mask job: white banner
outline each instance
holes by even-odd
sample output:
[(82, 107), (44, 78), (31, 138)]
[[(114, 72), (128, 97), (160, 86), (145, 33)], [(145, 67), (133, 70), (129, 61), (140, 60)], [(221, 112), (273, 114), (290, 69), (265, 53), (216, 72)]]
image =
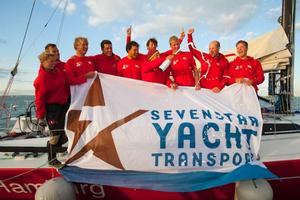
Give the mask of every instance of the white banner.
[[(100, 74), (84, 84), (71, 87), (71, 105), (67, 115), (66, 128), (69, 141), (69, 156), (67, 162), (69, 167), (76, 167), (101, 172), (130, 172), (141, 173), (145, 179), (145, 174), (159, 173), (172, 175), (181, 174), (192, 176), (199, 172), (211, 174), (215, 173), (226, 174), (244, 166), (255, 166), (259, 168), (265, 168), (256, 159), (260, 144), (262, 127), (262, 120), (259, 103), (254, 89), (248, 85), (238, 84), (227, 87), (219, 93), (214, 93), (210, 90), (202, 89), (196, 92), (194, 88), (182, 87), (175, 91), (163, 85)], [(141, 183), (143, 178), (133, 178), (136, 184), (125, 184), (129, 187), (149, 188)], [(63, 169), (63, 174), (73, 181), (84, 181), (81, 179), (71, 178), (67, 174), (68, 169)], [(109, 180), (105, 182), (102, 176), (103, 183), (114, 185), (123, 185)], [(259, 176), (271, 176), (263, 173)], [(178, 189), (178, 191), (188, 191), (185, 189)], [(167, 188), (162, 190), (171, 191)]]

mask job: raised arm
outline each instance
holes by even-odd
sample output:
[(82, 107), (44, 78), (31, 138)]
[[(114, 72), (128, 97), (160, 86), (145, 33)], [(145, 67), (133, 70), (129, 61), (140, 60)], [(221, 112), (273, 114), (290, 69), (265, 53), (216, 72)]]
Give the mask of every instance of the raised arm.
[(126, 46), (130, 41), (131, 43), (131, 37), (132, 27), (131, 24), (129, 28), (127, 28), (126, 33)]
[(205, 57), (205, 53), (198, 50), (195, 45), (193, 41), (193, 37), (192, 35), (194, 31), (194, 28), (190, 28), (188, 31), (188, 45), (189, 49), (193, 56), (195, 56), (200, 62), (204, 62), (206, 61)]

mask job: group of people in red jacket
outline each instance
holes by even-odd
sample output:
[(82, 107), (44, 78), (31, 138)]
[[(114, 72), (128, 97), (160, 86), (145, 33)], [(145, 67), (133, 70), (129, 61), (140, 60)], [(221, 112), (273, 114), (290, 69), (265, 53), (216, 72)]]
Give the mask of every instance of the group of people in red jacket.
[[(209, 43), (209, 53), (202, 52), (195, 47), (192, 36), (194, 29), (189, 29), (187, 33), (189, 52), (180, 51), (180, 45), (186, 34), (181, 33), (180, 37), (173, 36), (169, 38), (170, 50), (160, 53), (157, 49), (158, 43), (155, 38), (150, 38), (147, 43), (148, 54), (143, 54), (139, 53), (139, 45), (136, 41), (131, 41), (131, 26), (127, 31), (127, 38), (126, 45), (127, 57), (121, 58), (113, 53), (112, 44), (109, 40), (102, 40), (101, 45), (102, 54), (92, 56), (86, 56), (88, 49), (88, 39), (83, 37), (76, 37), (74, 43), (74, 47), (76, 54), (65, 63), (60, 60), (59, 50), (55, 44), (50, 44), (46, 45), (45, 50), (39, 57), (41, 63), (38, 75), (34, 82), (35, 92), (36, 114), (41, 124), (48, 124), (51, 131), (51, 137), (48, 144), (50, 150), (48, 158), (49, 164), (54, 165), (59, 165), (60, 163), (56, 158), (55, 152), (51, 150), (55, 146), (60, 146), (67, 141), (63, 128), (64, 128), (65, 115), (69, 106), (70, 98), (70, 91), (69, 86), (83, 83), (94, 76), (97, 72), (166, 85), (175, 90), (180, 86), (188, 86), (193, 87), (197, 90), (204, 88), (209, 89), (216, 93), (220, 92), (226, 85), (230, 85), (234, 83), (242, 83), (253, 86), (257, 92), (257, 85), (264, 81), (264, 76), (262, 67), (259, 61), (247, 55), (248, 45), (246, 41), (241, 40), (236, 43), (237, 56), (233, 61), (229, 63), (225, 56), (220, 53), (220, 44), (217, 40)], [(198, 70), (195, 63), (194, 57), (199, 61), (202, 66)]]

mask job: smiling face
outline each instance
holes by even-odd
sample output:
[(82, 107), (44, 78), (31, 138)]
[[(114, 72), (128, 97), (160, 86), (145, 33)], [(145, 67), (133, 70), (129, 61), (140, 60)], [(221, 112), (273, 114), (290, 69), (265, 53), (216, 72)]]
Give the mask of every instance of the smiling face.
[(137, 58), (139, 51), (139, 47), (134, 45), (128, 50), (128, 57), (132, 58), (133, 59)]
[(112, 50), (112, 45), (110, 44), (104, 44), (102, 50), (103, 54), (110, 57), (111, 55), (112, 57), (113, 48)]
[(247, 54), (248, 48), (246, 44), (242, 42), (241, 42), (237, 44), (236, 47), (236, 51), (239, 57), (242, 58), (246, 58), (247, 56)]
[(147, 50), (153, 50), (151, 49), (156, 50), (157, 46), (155, 43), (150, 41), (147, 47)]
[(175, 53), (180, 49), (180, 45), (178, 41), (179, 40), (174, 40), (170, 42), (170, 47), (173, 53)]
[(180, 49), (180, 44), (178, 38), (175, 36), (171, 36), (169, 40), (170, 47), (172, 51), (173, 55), (174, 54)]
[(217, 56), (219, 53), (219, 49), (220, 49), (219, 45), (217, 41), (212, 41), (211, 43), (210, 41), (209, 48), (209, 54), (213, 57)]
[(43, 66), (45, 70), (50, 71), (48, 70), (53, 70), (55, 66), (56, 60), (55, 56), (53, 55), (51, 56), (50, 56), (46, 59), (43, 61), (42, 62), (42, 66)]
[(78, 37), (80, 38), (76, 38), (74, 43), (74, 47), (76, 51), (76, 55), (79, 56), (85, 56), (86, 52), (87, 54), (88, 46), (88, 40), (86, 38)]
[(55, 46), (50, 46), (48, 49), (49, 53), (54, 55), (55, 56), (55, 60), (57, 61), (60, 60), (60, 53), (57, 47)]

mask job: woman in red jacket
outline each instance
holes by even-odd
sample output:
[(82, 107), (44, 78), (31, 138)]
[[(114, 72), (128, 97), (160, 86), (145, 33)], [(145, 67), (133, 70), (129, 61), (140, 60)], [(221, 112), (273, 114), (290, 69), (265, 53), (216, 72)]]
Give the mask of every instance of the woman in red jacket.
[(74, 43), (74, 48), (76, 51), (76, 55), (72, 56), (67, 62), (65, 67), (67, 72), (70, 83), (70, 85), (82, 84), (82, 83), (86, 82), (87, 78), (91, 78), (94, 77), (95, 72), (93, 71), (96, 71), (96, 67), (93, 58), (89, 56), (85, 56), (87, 52), (88, 48), (88, 42), (87, 38), (83, 37), (76, 37)]
[(196, 90), (200, 89), (200, 86), (198, 82), (198, 73), (194, 59), (191, 53), (189, 52), (184, 52), (180, 51), (180, 44), (178, 39), (176, 36), (172, 36), (171, 38), (170, 36), (169, 43), (174, 57), (170, 66), (170, 79), (167, 80), (167, 85), (173, 89), (176, 89), (178, 85), (179, 86), (191, 86), (195, 87)]
[(59, 165), (60, 163), (56, 158), (56, 154), (53, 150), (53, 146), (60, 146), (66, 142), (67, 140), (64, 129), (65, 116), (69, 106), (69, 102), (70, 90), (68, 80), (66, 74), (59, 67), (55, 67), (56, 61), (54, 55), (46, 52), (43, 52), (39, 57), (41, 63), (39, 72), (37, 77), (34, 82), (35, 92), (36, 115), (40, 125), (44, 125), (48, 124), (49, 128), (51, 131), (50, 139), (47, 145), (50, 150), (48, 156), (48, 160), (50, 165)]
[(264, 75), (262, 67), (260, 62), (252, 57), (251, 57), (247, 55), (248, 47), (248, 43), (245, 41), (241, 40), (236, 43), (236, 49), (238, 56), (231, 62), (230, 63), (228, 71), (226, 74), (228, 77), (228, 84), (230, 85), (234, 83), (243, 83), (248, 85), (252, 85), (255, 89), (257, 93), (258, 89), (257, 85), (263, 83), (264, 79)]

